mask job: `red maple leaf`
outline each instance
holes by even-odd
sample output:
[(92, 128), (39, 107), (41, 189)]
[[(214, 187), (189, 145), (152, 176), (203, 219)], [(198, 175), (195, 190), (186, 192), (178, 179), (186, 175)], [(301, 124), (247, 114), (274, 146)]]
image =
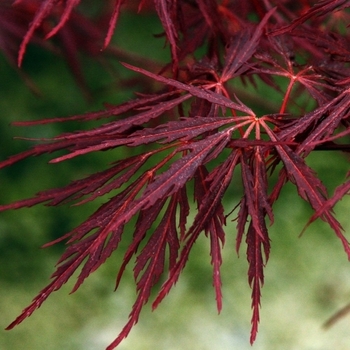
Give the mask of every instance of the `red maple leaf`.
[[(237, 173), (243, 196), (237, 204), (237, 226), (236, 248), (238, 252), (244, 237), (247, 245), (248, 281), (252, 291), (252, 317), (251, 344), (256, 340), (265, 267), (270, 253), (270, 240), (267, 222), (273, 223), (275, 214), (273, 207), (286, 183), (292, 183), (301, 199), (309, 203), (314, 212), (309, 223), (318, 218), (324, 220), (340, 239), (350, 260), (349, 243), (332, 211), (333, 206), (350, 191), (349, 181), (346, 175), (331, 197), (316, 173), (307, 163), (307, 157), (315, 151), (349, 152), (350, 100), (349, 67), (349, 37), (347, 33), (324, 32), (318, 17), (329, 15), (348, 6), (349, 1), (322, 1), (314, 5), (312, 1), (303, 1), (300, 10), (294, 11), (294, 2), (248, 2), (206, 0), (178, 1), (156, 0), (152, 6), (164, 28), (164, 34), (170, 46), (171, 63), (153, 72), (147, 62), (143, 68), (125, 62), (123, 66), (154, 82), (155, 90), (146, 95), (140, 93), (135, 99), (101, 111), (68, 117), (15, 123), (26, 127), (55, 122), (103, 120), (96, 128), (65, 133), (49, 139), (42, 139), (30, 149), (1, 162), (0, 168), (9, 166), (25, 158), (65, 150), (64, 154), (53, 156), (50, 163), (62, 162), (89, 153), (127, 147), (135, 150), (132, 156), (116, 160), (106, 169), (62, 187), (39, 192), (35, 197), (0, 206), (0, 211), (39, 204), (54, 205), (70, 202), (78, 206), (108, 194), (110, 198), (88, 218), (70, 232), (45, 247), (66, 239), (67, 245), (49, 284), (8, 328), (12, 328), (34, 312), (52, 292), (56, 291), (80, 268), (73, 292), (119, 248), (126, 224), (135, 218), (136, 222), (131, 243), (125, 252), (116, 281), (117, 289), (126, 267), (134, 259), (134, 274), (137, 296), (125, 327), (108, 348), (113, 349), (125, 338), (138, 320), (142, 308), (163, 275), (168, 275), (152, 304), (155, 309), (177, 281), (189, 258), (193, 245), (202, 233), (209, 238), (213, 280), (218, 311), (222, 308), (220, 268), (222, 261), (221, 250), (225, 240), (224, 226), (232, 208), (226, 211), (223, 200)], [(19, 62), (21, 62), (27, 46), (47, 18), (55, 18), (56, 22), (45, 34), (46, 39), (61, 35), (68, 40), (63, 43), (74, 67), (79, 63), (74, 57), (77, 51), (77, 25), (85, 24), (84, 31), (101, 39), (101, 31), (82, 15), (75, 13), (79, 0), (30, 2), (15, 1), (14, 6), (25, 6), (32, 19), (25, 35), (22, 26), (17, 27), (23, 38), (19, 51)], [(104, 46), (110, 42), (122, 5), (119, 0), (112, 5)], [(261, 98), (250, 99), (244, 84), (276, 90), (272, 97), (260, 89)], [(253, 104), (262, 101), (262, 108), (271, 108), (271, 104), (263, 104), (270, 98), (274, 99), (270, 113), (263, 113)], [(193, 190), (196, 208), (190, 207), (188, 195)], [(13, 54), (8, 45), (0, 42), (0, 48), (7, 54)], [(207, 52), (198, 60), (198, 47)], [(195, 211), (193, 222), (189, 222), (189, 212)], [(6, 7), (11, 15), (15, 7)], [(250, 20), (253, 12), (258, 21)], [(0, 28), (9, 28), (7, 21)], [(279, 169), (276, 178), (270, 175)]]

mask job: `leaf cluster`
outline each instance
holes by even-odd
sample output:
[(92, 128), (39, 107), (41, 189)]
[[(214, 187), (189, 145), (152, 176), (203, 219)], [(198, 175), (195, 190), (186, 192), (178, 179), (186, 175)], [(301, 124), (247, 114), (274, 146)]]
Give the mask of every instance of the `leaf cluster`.
[[(337, 185), (333, 195), (329, 195), (327, 189), (306, 160), (311, 153), (325, 151), (344, 153), (344, 162), (348, 161), (350, 125), (350, 42), (347, 27), (349, 1), (276, 1), (154, 0), (153, 2), (141, 1), (138, 5), (158, 14), (171, 55), (171, 62), (165, 66), (122, 63), (124, 67), (155, 82), (155, 91), (137, 94), (134, 99), (116, 106), (108, 106), (101, 111), (68, 117), (15, 123), (25, 127), (56, 122), (103, 120), (102, 124), (93, 129), (65, 133), (48, 140), (41, 140), (30, 149), (1, 162), (0, 167), (9, 166), (25, 158), (65, 150), (49, 162), (61, 162), (93, 152), (132, 148), (134, 155), (115, 160), (107, 169), (70, 183), (65, 187), (41, 191), (35, 197), (0, 206), (0, 210), (15, 209), (40, 203), (53, 206), (69, 202), (80, 205), (106, 195), (111, 196), (97, 211), (70, 232), (46, 246), (65, 240), (67, 245), (49, 284), (8, 328), (12, 328), (34, 312), (51, 293), (57, 290), (80, 268), (73, 292), (118, 248), (128, 222), (135, 220), (132, 242), (124, 253), (124, 258), (116, 279), (116, 289), (127, 266), (134, 257), (134, 273), (137, 295), (126, 326), (107, 349), (113, 349), (127, 336), (139, 317), (143, 305), (148, 302), (152, 290), (164, 274), (168, 275), (152, 304), (155, 309), (177, 281), (189, 258), (191, 249), (200, 235), (205, 234), (209, 240), (214, 285), (218, 311), (222, 306), (220, 267), (222, 262), (221, 251), (225, 241), (225, 222), (236, 211), (236, 251), (240, 249), (242, 240), (246, 241), (248, 265), (248, 281), (252, 291), (252, 317), (251, 344), (255, 340), (258, 330), (261, 289), (264, 282), (264, 267), (271, 253), (268, 225), (274, 222), (274, 205), (286, 183), (292, 183), (299, 196), (310, 205), (314, 213), (309, 223), (319, 218), (325, 221), (340, 240), (349, 259), (350, 246), (331, 208), (350, 191), (349, 173), (344, 174), (344, 182)], [(59, 1), (55, 0), (31, 1), (21, 0), (0, 5), (9, 13), (10, 23), (2, 22), (0, 26), (8, 30), (15, 28), (15, 37), (1, 31), (0, 49), (10, 57), (14, 56), (10, 43), (22, 38), (18, 55), (19, 64), (30, 40), (48, 45), (39, 34), (45, 33), (45, 39), (63, 35), (72, 55), (82, 48), (91, 54), (98, 46), (105, 26), (105, 39), (100, 45), (107, 50), (123, 6), (122, 1), (118, 0), (104, 10), (111, 18), (101, 26), (79, 13), (78, 0)], [(242, 195), (235, 208), (224, 209), (223, 201), (225, 194), (230, 193), (230, 186), (242, 187)], [(91, 41), (81, 40), (81, 30)], [(189, 222), (190, 211), (195, 211), (193, 221)], [(192, 188), (195, 208), (190, 203)], [(25, 30), (21, 17), (30, 26)]]

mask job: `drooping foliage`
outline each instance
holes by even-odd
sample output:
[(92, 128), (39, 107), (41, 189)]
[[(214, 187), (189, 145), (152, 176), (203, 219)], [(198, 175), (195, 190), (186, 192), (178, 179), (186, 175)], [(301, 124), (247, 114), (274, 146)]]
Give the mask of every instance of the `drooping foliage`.
[[(26, 127), (49, 123), (105, 119), (99, 127), (59, 135), (49, 140), (41, 140), (30, 149), (0, 162), (0, 168), (6, 167), (28, 157), (61, 151), (50, 163), (62, 162), (88, 153), (126, 147), (135, 149), (133, 156), (112, 160), (109, 168), (69, 184), (65, 187), (46, 190), (31, 198), (0, 206), (0, 210), (14, 209), (41, 203), (51, 206), (69, 202), (80, 205), (110, 193), (110, 198), (88, 218), (61, 238), (44, 246), (66, 240), (67, 245), (49, 284), (8, 328), (12, 328), (34, 312), (52, 292), (57, 290), (80, 268), (74, 290), (116, 250), (125, 256), (115, 283), (117, 288), (127, 264), (134, 258), (134, 273), (137, 295), (128, 322), (108, 349), (113, 349), (129, 334), (152, 290), (163, 275), (167, 276), (152, 305), (155, 309), (177, 281), (190, 256), (191, 249), (200, 235), (205, 234), (209, 240), (214, 285), (218, 311), (222, 306), (220, 267), (222, 262), (221, 250), (225, 240), (225, 225), (227, 218), (235, 214), (237, 253), (244, 239), (247, 247), (248, 281), (252, 291), (252, 317), (251, 344), (255, 340), (258, 330), (261, 289), (264, 282), (264, 267), (270, 255), (270, 241), (268, 225), (274, 221), (274, 205), (286, 183), (292, 183), (299, 196), (310, 205), (314, 212), (309, 223), (319, 218), (324, 220), (340, 240), (350, 260), (350, 246), (331, 208), (350, 191), (349, 172), (331, 195), (307, 161), (309, 154), (319, 151), (342, 152), (347, 163), (346, 152), (350, 151), (350, 37), (348, 31), (350, 1), (340, 0), (305, 1), (165, 0), (143, 1), (106, 1), (99, 18), (87, 18), (79, 9), (79, 0), (48, 0), (36, 1), (18, 0), (1, 2), (0, 48), (12, 64), (16, 53), (20, 65), (30, 42), (50, 48), (50, 37), (60, 38), (57, 42), (80, 84), (85, 85), (77, 54), (80, 50), (94, 56), (100, 49), (123, 54), (110, 44), (121, 11), (145, 7), (159, 16), (172, 60), (163, 67), (149, 65), (149, 58), (135, 66), (132, 56), (122, 55), (124, 67), (154, 82), (154, 91), (137, 95), (135, 99), (116, 106), (109, 106), (101, 111), (68, 117), (14, 123)], [(224, 208), (223, 200), (233, 181), (244, 190), (236, 208)], [(124, 253), (117, 250), (126, 226), (132, 219), (136, 220), (131, 244)], [(256, 87), (256, 94), (246, 95), (244, 85)], [(191, 207), (189, 193), (193, 192), (196, 205)], [(188, 218), (192, 209), (195, 213), (192, 223)], [(162, 35), (152, 40), (164, 40)]]

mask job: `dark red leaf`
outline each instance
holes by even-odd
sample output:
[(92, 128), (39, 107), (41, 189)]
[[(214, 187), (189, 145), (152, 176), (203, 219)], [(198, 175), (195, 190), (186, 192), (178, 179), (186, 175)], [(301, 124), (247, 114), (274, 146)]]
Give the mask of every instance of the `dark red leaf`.
[[(201, 232), (206, 229), (209, 232), (213, 246), (211, 251), (212, 257), (214, 280), (213, 282), (215, 286), (216, 292), (217, 305), (219, 312), (221, 308), (220, 278), (218, 274), (220, 263), (221, 265), (218, 243), (218, 238), (223, 242), (223, 235), (217, 227), (218, 223), (223, 224), (220, 220), (221, 214), (221, 199), (232, 178), (233, 171), (238, 160), (239, 153), (233, 152), (226, 162), (221, 166), (217, 172), (220, 176), (215, 176), (214, 180), (211, 181), (206, 190), (204, 182), (206, 179), (200, 181), (204, 187), (202, 191), (203, 197), (200, 202), (198, 212), (191, 227), (186, 236), (185, 245), (181, 252), (180, 257), (178, 262), (170, 272), (168, 279), (163, 285), (157, 297), (153, 303), (154, 310), (162, 300), (169, 292), (171, 288), (176, 282), (188, 259), (189, 254), (193, 245)], [(206, 175), (203, 171), (196, 176)]]
[[(316, 177), (314, 172), (307, 166), (302, 158), (286, 146), (281, 145), (275, 147), (286, 169), (286, 174), (289, 180), (296, 185), (299, 195), (311, 205), (315, 212), (322, 211), (327, 202), (327, 193), (326, 189), (319, 179)], [(331, 213), (330, 208), (322, 213), (321, 219), (327, 222), (340, 239), (347, 254), (350, 260), (350, 248), (349, 243), (342, 233), (342, 228), (340, 224)], [(272, 132), (267, 128), (265, 128), (272, 140), (276, 139)]]
[(226, 97), (210, 90), (185, 84), (173, 79), (154, 74), (143, 69), (135, 67), (125, 63), (122, 63), (125, 67), (136, 72), (138, 72), (165, 84), (176, 87), (176, 88), (181, 90), (188, 91), (192, 95), (204, 99), (208, 101), (224, 107), (231, 108), (236, 110), (241, 111), (249, 115), (255, 115), (251, 109), (244, 105), (240, 103), (236, 103), (230, 100)]
[(53, 7), (58, 1), (59, 0), (44, 0), (41, 5), (38, 9), (32, 22), (31, 23), (29, 28), (27, 32), (23, 38), (23, 40), (20, 47), (18, 55), (18, 66), (21, 66), (26, 49), (27, 46), (33, 35), (35, 31), (41, 24), (44, 19), (51, 11)]
[(324, 15), (336, 10), (337, 9), (342, 9), (349, 6), (347, 0), (320, 0), (304, 14), (296, 19), (289, 25), (273, 31), (272, 32), (273, 35), (279, 35), (291, 31), (295, 28), (299, 26), (309, 19), (315, 17)]
[(333, 196), (326, 201), (321, 208), (316, 211), (309, 220), (305, 227), (305, 228), (318, 218), (323, 216), (326, 212), (332, 210), (336, 203), (340, 201), (345, 195), (349, 195), (350, 193), (350, 180), (349, 180), (337, 187), (335, 191)]
[[(268, 20), (275, 11), (276, 7), (270, 10), (260, 22), (252, 36), (250, 32), (245, 29), (242, 30), (231, 44), (228, 49), (226, 54), (226, 58), (225, 67), (223, 71), (221, 80), (224, 82), (232, 78), (239, 69), (241, 69), (242, 65), (246, 63), (248, 59), (250, 59), (256, 50), (263, 34), (263, 30), (266, 25)], [(242, 73), (243, 71), (239, 72)]]
[(167, 210), (158, 226), (140, 253), (137, 257), (134, 269), (134, 274), (137, 286), (138, 295), (129, 317), (129, 320), (117, 338), (112, 342), (108, 348), (112, 349), (118, 345), (129, 333), (134, 324), (137, 323), (142, 307), (148, 300), (151, 292), (151, 288), (156, 284), (163, 273), (164, 269), (166, 247), (169, 246), (169, 266), (170, 270), (174, 266), (180, 246), (176, 229), (176, 214), (177, 200), (175, 195), (170, 201)]
[(123, 0), (115, 0), (115, 3), (113, 12), (109, 23), (107, 35), (106, 35), (104, 43), (104, 48), (106, 48), (109, 44), (112, 38), (118, 19), (120, 13), (120, 9), (123, 2)]

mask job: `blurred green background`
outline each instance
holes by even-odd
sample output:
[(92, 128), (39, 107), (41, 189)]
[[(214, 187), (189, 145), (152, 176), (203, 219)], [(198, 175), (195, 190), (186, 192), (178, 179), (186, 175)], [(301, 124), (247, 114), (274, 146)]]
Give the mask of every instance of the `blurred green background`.
[[(0, 306), (1, 314), (0, 349), (96, 350), (105, 348), (118, 334), (126, 322), (135, 297), (135, 292), (130, 267), (117, 292), (113, 292), (121, 251), (117, 251), (104, 266), (92, 275), (75, 294), (69, 295), (72, 282), (52, 295), (31, 317), (11, 331), (3, 330), (47, 283), (57, 261), (64, 248), (63, 244), (45, 249), (38, 248), (43, 244), (62, 235), (77, 225), (96, 209), (99, 203), (90, 203), (82, 208), (65, 206), (56, 208), (41, 206), (0, 213)], [(311, 225), (302, 237), (298, 238), (312, 211), (296, 194), (292, 185), (288, 184), (275, 208), (276, 222), (271, 228), (272, 250), (265, 272), (265, 285), (262, 292), (261, 325), (254, 350), (276, 349), (303, 350), (350, 349), (350, 315), (342, 319), (333, 327), (325, 332), (321, 325), (336, 311), (350, 302), (350, 265), (339, 241), (327, 225), (319, 221)], [(247, 280), (247, 266), (244, 244), (238, 258), (235, 252), (235, 223), (229, 222), (226, 230), (227, 239), (223, 252), (222, 276), (224, 305), (221, 314), (217, 315), (209, 252), (209, 240), (203, 235), (196, 244), (186, 268), (177, 285), (156, 311), (150, 312), (150, 305), (146, 305), (137, 325), (118, 349), (131, 350), (155, 349), (178, 350), (183, 349), (206, 350), (251, 349), (249, 342), (251, 310), (250, 291)], [(103, 102), (116, 104), (132, 97), (132, 86), (127, 91), (118, 84), (118, 80), (129, 78), (131, 74), (114, 62), (112, 75), (90, 58), (82, 57), (82, 67), (94, 98), (93, 102), (87, 101), (73, 79), (65, 63), (57, 57), (37, 47), (30, 47), (25, 57), (23, 69), (37, 86), (42, 96), (35, 96), (2, 56), (0, 66), (1, 159), (27, 149), (31, 143), (23, 140), (13, 140), (13, 136), (34, 137), (51, 137), (65, 131), (87, 127), (82, 123), (58, 124), (24, 128), (9, 126), (12, 121), (37, 119), (78, 114), (103, 108)], [(43, 189), (60, 186), (105, 167), (114, 160), (108, 151), (61, 164), (48, 165), (49, 156), (28, 159), (0, 172), (1, 204), (28, 197)], [(121, 17), (114, 43), (147, 56), (160, 52), (158, 60), (165, 60), (168, 54), (161, 40), (154, 40), (153, 35), (162, 32), (158, 20), (148, 15), (137, 17), (126, 13)], [(349, 166), (349, 159), (342, 156), (323, 152), (311, 157), (310, 161), (332, 191), (342, 178)], [(346, 198), (336, 206), (335, 210), (349, 238), (350, 232), (349, 211), (350, 201)], [(234, 196), (227, 201), (228, 208), (232, 208), (239, 199)]]

